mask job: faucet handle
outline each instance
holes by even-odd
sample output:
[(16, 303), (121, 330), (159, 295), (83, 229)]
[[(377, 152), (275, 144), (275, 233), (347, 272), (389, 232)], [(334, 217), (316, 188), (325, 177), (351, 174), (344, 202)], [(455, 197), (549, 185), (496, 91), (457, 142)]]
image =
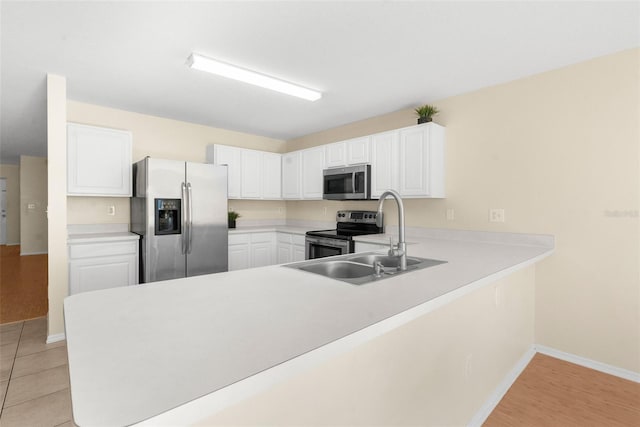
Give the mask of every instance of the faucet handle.
[(382, 263), (379, 261), (374, 261), (373, 265), (374, 271), (374, 276), (378, 278), (383, 276), (384, 270)]

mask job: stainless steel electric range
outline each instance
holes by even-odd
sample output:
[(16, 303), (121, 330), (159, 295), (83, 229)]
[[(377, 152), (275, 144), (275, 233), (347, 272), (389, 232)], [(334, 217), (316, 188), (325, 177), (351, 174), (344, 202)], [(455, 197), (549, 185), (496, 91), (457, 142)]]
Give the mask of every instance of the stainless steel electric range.
[(353, 237), (362, 235), (383, 233), (385, 228), (376, 226), (376, 220), (378, 213), (375, 211), (342, 210), (337, 212), (336, 217), (337, 222), (336, 229), (327, 230), (309, 231), (306, 234), (306, 241), (305, 256), (306, 260), (350, 253), (354, 253), (354, 244)]

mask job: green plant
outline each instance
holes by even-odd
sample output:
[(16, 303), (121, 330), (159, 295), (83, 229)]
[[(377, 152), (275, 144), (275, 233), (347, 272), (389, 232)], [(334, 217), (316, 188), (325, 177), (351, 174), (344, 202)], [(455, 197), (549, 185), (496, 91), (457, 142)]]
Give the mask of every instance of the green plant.
[(422, 105), (424, 106), (419, 107), (414, 110), (416, 114), (420, 117), (429, 118), (439, 113), (439, 110), (434, 106), (428, 104)]
[(234, 221), (241, 216), (240, 214), (234, 211), (229, 211), (228, 214), (228, 220), (230, 221)]

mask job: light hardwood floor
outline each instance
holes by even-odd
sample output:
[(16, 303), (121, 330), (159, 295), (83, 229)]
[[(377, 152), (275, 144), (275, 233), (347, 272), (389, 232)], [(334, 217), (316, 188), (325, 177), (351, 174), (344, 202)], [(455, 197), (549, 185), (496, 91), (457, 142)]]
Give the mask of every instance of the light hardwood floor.
[(12, 246), (0, 245), (0, 324), (36, 318), (46, 315), (48, 310), (47, 279), (47, 254), (20, 256), (20, 246)]
[(537, 353), (533, 359), (518, 378), (484, 424), (487, 427), (518, 426), (600, 426), (604, 427), (625, 426), (640, 426), (640, 384)]

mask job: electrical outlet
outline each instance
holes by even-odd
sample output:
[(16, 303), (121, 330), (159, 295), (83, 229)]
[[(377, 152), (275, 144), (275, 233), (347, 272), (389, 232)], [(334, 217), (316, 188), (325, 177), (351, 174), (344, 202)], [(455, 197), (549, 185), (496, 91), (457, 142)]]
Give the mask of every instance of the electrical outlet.
[(327, 214), (327, 207), (325, 207), (327, 206), (323, 207), (323, 215), (326, 216)]
[(490, 209), (489, 212), (489, 222), (505, 222), (505, 210), (503, 209)]
[(107, 207), (107, 215), (111, 216), (115, 216), (115, 210), (116, 212), (115, 205), (111, 205)]
[(448, 208), (446, 211), (446, 220), (451, 221), (455, 220), (455, 212), (453, 208)]

